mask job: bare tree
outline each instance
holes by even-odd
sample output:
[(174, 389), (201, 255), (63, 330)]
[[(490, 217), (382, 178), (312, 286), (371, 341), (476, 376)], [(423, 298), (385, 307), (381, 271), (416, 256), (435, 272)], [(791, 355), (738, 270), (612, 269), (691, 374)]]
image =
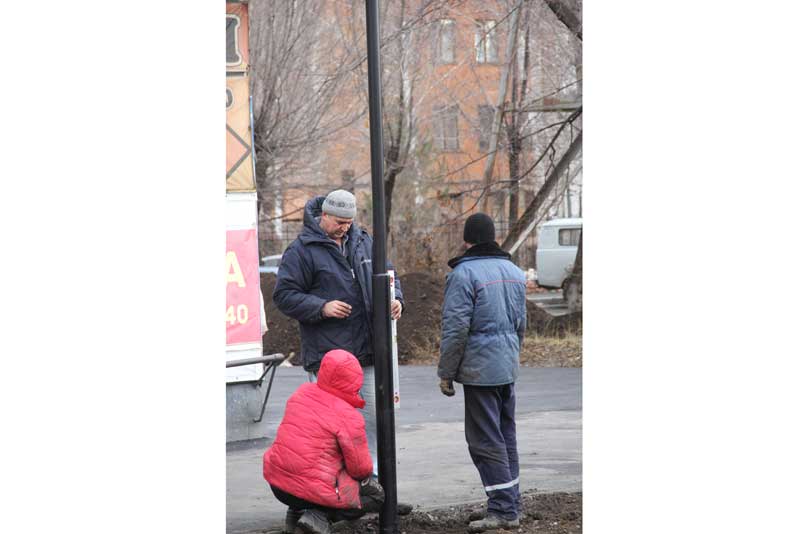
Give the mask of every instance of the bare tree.
[(507, 148), (510, 184), (509, 189), (508, 224), (512, 224), (518, 219), (519, 199), (519, 179), (521, 154), (523, 149), (523, 128), (526, 122), (524, 115), (516, 110), (523, 108), (523, 103), (526, 99), (528, 86), (528, 73), (530, 66), (530, 28), (529, 21), (530, 11), (527, 4), (523, 4), (524, 9), (522, 26), (523, 30), (521, 62), (516, 60), (516, 65), (512, 65), (511, 108), (505, 118), (506, 138), (508, 142)]
[(582, 41), (582, 19), (581, 14), (582, 8), (582, 0), (573, 0), (569, 1), (563, 0), (545, 0), (546, 4), (558, 18), (578, 39)]
[(523, 214), (510, 230), (501, 246), (513, 254), (534, 227), (538, 210), (558, 182), (565, 170), (582, 148), (582, 131), (572, 142), (567, 150), (559, 160), (541, 188), (534, 197)]
[[(383, 118), (387, 225), (391, 238), (399, 224), (404, 234), (425, 233), (437, 225), (455, 225), (487, 196), (493, 195), (496, 216), (507, 211), (510, 225), (520, 216), (521, 204), (538, 195), (536, 220), (558, 203), (576, 174), (568, 166), (553, 187), (547, 180), (580, 126), (570, 114), (575, 108), (553, 107), (553, 102), (580, 102), (573, 94), (580, 83), (580, 40), (564, 26), (546, 0), (387, 0), (381, 3), (381, 43)], [(331, 188), (347, 183), (359, 189), (369, 180), (366, 58), (363, 1), (295, 0), (291, 2), (252, 1), (253, 83), (259, 197), (265, 201), (276, 191), (297, 190), (303, 196), (324, 186)], [(454, 149), (441, 143), (442, 108), (458, 112), (457, 140)], [(440, 57), (443, 23), (454, 25), (459, 41), (444, 58)], [(479, 118), (486, 108), (496, 111), (489, 127), (496, 144), (470, 138), (487, 123)], [(494, 60), (488, 61), (490, 46), (477, 40), (490, 38)], [(289, 176), (283, 187), (270, 187)], [(574, 8), (575, 0), (559, 0)]]
[[(528, 195), (532, 195), (541, 187), (556, 164), (555, 155), (566, 150), (571, 140), (558, 136), (552, 137), (552, 129), (568, 121), (571, 126), (574, 121), (569, 114), (580, 106), (580, 99), (575, 90), (580, 86), (580, 43), (559, 21), (543, 0), (526, 0), (521, 4), (519, 41), (509, 40), (509, 51), (513, 42), (517, 60), (505, 62), (510, 68), (510, 90), (499, 106), (504, 126), (502, 139), (492, 128), (491, 134), (497, 138), (496, 146), (492, 146), (480, 157), (485, 159), (483, 185), (477, 188), (470, 186), (463, 188), (459, 193), (479, 192), (486, 210), (488, 197), (493, 196), (500, 200), (495, 213), (503, 212), (507, 198), (509, 225), (518, 218), (521, 193), (520, 187), (524, 186)], [(499, 175), (496, 179), (491, 175), (492, 161), (496, 154), (504, 151), (508, 159), (507, 176)], [(552, 187), (553, 202), (540, 200), (540, 207), (552, 205), (569, 189), (564, 187)], [(507, 11), (498, 13), (499, 20), (508, 20), (519, 4), (509, 1)], [(566, 171), (564, 180), (566, 186), (576, 175)], [(502, 75), (499, 84), (499, 93), (504, 94), (505, 85)], [(475, 204), (461, 211), (459, 216), (472, 210)]]
[[(430, 27), (435, 24), (445, 8), (457, 7), (461, 3), (445, 0), (388, 0), (381, 5), (381, 47), (383, 118), (385, 203), (387, 233), (391, 236), (394, 192), (399, 179), (413, 162), (418, 133), (419, 111), (415, 94), (419, 84), (431, 75), (425, 62), (420, 55), (420, 49), (426, 46)], [(341, 24), (347, 27), (346, 33), (350, 38), (346, 46), (353, 57), (366, 58), (364, 28), (363, 1), (350, 0), (344, 15), (340, 16)], [(366, 110), (368, 102), (366, 63), (358, 60), (352, 71), (352, 85), (357, 86), (360, 105)], [(363, 142), (368, 143), (369, 139), (365, 128)]]
[[(345, 48), (331, 42), (338, 38), (330, 29), (331, 19), (320, 16), (328, 4), (322, 0), (293, 0), (289, 2), (266, 0), (251, 0), (251, 72), (256, 160), (256, 183), (261, 211), (269, 213), (282, 176), (301, 173), (311, 176), (320, 163), (319, 144), (364, 115), (363, 107), (348, 105), (349, 100), (341, 98), (349, 70), (345, 67), (354, 60)], [(331, 57), (332, 49), (339, 57)]]

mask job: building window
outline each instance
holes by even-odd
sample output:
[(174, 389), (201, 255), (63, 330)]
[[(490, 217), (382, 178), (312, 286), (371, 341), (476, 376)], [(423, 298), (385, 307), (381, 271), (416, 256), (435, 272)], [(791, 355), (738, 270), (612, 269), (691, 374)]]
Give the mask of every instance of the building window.
[(559, 246), (578, 246), (581, 232), (581, 228), (574, 228), (570, 229), (560, 229), (558, 234)]
[(455, 43), (455, 21), (450, 19), (442, 19), (438, 21), (436, 41), (436, 57), (437, 63), (444, 64), (455, 62), (455, 55), (454, 51)]
[(498, 61), (497, 52), (497, 32), (495, 28), (496, 22), (492, 20), (479, 22), (476, 28), (475, 38), (476, 60), (479, 63), (495, 63)]
[(435, 108), (434, 123), (434, 139), (435, 147), (441, 151), (456, 151), (459, 149), (458, 136), (458, 117), (459, 111), (458, 106), (439, 106)]
[(243, 61), (239, 50), (238, 33), (239, 33), (240, 20), (238, 16), (231, 14), (226, 14), (226, 62), (227, 66), (233, 66), (238, 65)]

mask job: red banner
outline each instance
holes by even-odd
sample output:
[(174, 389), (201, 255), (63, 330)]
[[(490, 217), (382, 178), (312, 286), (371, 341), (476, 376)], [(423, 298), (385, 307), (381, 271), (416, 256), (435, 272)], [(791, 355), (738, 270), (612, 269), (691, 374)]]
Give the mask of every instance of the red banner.
[(261, 341), (259, 276), (258, 267), (258, 250), (256, 232), (255, 228), (245, 230), (227, 230), (226, 263), (226, 334), (227, 344), (257, 343)]

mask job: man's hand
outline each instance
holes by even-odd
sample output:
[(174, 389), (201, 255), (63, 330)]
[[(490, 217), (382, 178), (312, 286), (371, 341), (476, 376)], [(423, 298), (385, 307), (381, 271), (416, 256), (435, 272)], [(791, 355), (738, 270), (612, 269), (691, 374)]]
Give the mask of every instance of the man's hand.
[(453, 381), (449, 379), (441, 379), (440, 384), (440, 389), (443, 394), (447, 396), (455, 396), (455, 391), (453, 385)]
[(350, 315), (352, 307), (346, 303), (338, 300), (334, 300), (325, 303), (322, 309), (322, 316), (325, 318), (337, 318), (342, 319), (346, 318)]
[(402, 314), (402, 303), (396, 299), (391, 302), (391, 316), (394, 321), (400, 318)]

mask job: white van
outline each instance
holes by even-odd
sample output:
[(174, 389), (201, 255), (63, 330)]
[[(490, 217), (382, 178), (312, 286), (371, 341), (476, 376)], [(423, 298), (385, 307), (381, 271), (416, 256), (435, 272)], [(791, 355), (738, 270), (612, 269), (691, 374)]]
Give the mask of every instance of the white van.
[(582, 218), (563, 218), (559, 219), (553, 219), (542, 224), (539, 229), (536, 259), (537, 284), (542, 287), (549, 288), (561, 288), (566, 277), (571, 273), (577, 253), (582, 227)]

